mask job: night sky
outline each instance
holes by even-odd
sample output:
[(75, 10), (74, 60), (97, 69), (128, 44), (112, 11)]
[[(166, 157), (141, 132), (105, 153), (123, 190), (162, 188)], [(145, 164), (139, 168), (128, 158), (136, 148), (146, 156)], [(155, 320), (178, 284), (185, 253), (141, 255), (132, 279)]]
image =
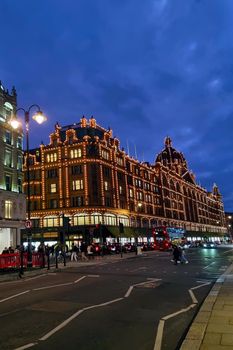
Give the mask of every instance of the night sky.
[(212, 190), (212, 184), (216, 182), (223, 196), (226, 211), (233, 211), (233, 151), (233, 0), (43, 0), (0, 0), (1, 41), (0, 78), (4, 86), (10, 90), (15, 84), (18, 96), (18, 107), (28, 108), (33, 103), (39, 104), (48, 117), (47, 124), (36, 128), (34, 121), (30, 121), (30, 148), (37, 147), (42, 142), (47, 143), (57, 121), (62, 125), (78, 122), (83, 114), (87, 117), (94, 116), (99, 124), (106, 128), (111, 127), (114, 135), (120, 139), (122, 146), (135, 158), (135, 152), (139, 160), (154, 163), (155, 156), (164, 148), (164, 139), (168, 134), (172, 139), (174, 148), (183, 152), (190, 168), (196, 175), (196, 181), (208, 190)]

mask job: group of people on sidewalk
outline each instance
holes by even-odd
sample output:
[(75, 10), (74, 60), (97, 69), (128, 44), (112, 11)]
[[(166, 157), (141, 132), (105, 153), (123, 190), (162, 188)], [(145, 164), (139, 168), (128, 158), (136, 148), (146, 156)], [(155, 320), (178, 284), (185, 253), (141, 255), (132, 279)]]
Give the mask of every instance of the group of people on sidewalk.
[(177, 265), (179, 263), (187, 264), (188, 262), (185, 252), (184, 248), (181, 248), (183, 247), (177, 245), (173, 245), (172, 247), (173, 251), (173, 259), (170, 261), (174, 262), (174, 265)]
[(70, 257), (71, 261), (78, 261), (79, 258), (82, 261), (89, 261), (89, 260), (94, 258), (95, 248), (93, 244), (88, 244), (88, 246), (85, 242), (81, 242), (80, 246), (76, 245), (77, 244), (72, 243), (71, 251), (71, 255)]

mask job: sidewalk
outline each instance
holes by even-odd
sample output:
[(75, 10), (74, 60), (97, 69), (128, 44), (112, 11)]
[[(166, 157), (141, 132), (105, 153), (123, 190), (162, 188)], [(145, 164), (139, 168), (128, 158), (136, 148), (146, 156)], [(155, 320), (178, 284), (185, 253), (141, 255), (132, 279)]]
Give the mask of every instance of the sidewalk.
[(233, 350), (233, 263), (216, 282), (204, 302), (192, 324), (180, 349), (181, 350)]
[(69, 259), (66, 260), (66, 265), (65, 267), (63, 263), (58, 263), (58, 268), (56, 269), (55, 265), (50, 266), (50, 268), (48, 271), (47, 267), (43, 268), (37, 268), (30, 270), (24, 270), (24, 274), (23, 274), (21, 279), (19, 276), (19, 271), (0, 274), (0, 283), (3, 282), (8, 282), (18, 280), (24, 280), (28, 278), (30, 278), (41, 275), (58, 272), (64, 269), (74, 267), (79, 267), (95, 265), (109, 262), (110, 261), (115, 261), (129, 258), (133, 258), (143, 256), (145, 256), (145, 254), (139, 255), (138, 256), (133, 253), (129, 253), (125, 254), (125, 252), (122, 256), (122, 258), (120, 254), (108, 255), (106, 255), (102, 257), (96, 257), (93, 259), (87, 261), (83, 261), (79, 260), (76, 262)]

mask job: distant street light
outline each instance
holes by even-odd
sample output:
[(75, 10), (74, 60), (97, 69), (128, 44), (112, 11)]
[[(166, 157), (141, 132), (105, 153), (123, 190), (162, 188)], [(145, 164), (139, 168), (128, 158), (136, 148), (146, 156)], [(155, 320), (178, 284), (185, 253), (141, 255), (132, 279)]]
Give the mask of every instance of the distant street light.
[[(24, 117), (26, 133), (26, 158), (27, 180), (27, 220), (28, 224), (26, 228), (27, 232), (28, 250), (28, 261), (27, 265), (28, 267), (32, 267), (32, 253), (31, 238), (32, 240), (31, 233), (31, 225), (30, 221), (31, 215), (30, 191), (30, 172), (29, 165), (30, 167), (29, 156), (29, 128), (30, 112), (33, 108), (37, 108), (37, 109), (36, 113), (32, 116), (32, 119), (36, 121), (38, 124), (42, 124), (43, 122), (47, 120), (46, 116), (43, 114), (40, 108), (37, 104), (32, 104), (26, 111), (24, 108), (20, 108), (16, 110), (16, 114), (20, 111), (24, 111)], [(13, 128), (16, 129), (20, 126), (20, 122), (18, 121), (17, 116), (16, 117), (11, 119), (10, 123)]]

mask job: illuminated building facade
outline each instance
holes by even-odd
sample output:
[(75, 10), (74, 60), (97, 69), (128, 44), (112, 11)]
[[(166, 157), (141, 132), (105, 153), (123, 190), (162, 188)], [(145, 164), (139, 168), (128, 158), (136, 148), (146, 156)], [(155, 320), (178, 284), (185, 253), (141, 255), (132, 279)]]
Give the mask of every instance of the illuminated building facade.
[[(213, 186), (212, 192), (208, 192), (197, 184), (194, 176), (188, 168), (186, 161), (183, 155), (172, 147), (171, 140), (167, 136), (164, 150), (157, 156), (154, 164), (142, 163), (126, 154), (118, 139), (113, 137), (112, 130), (107, 130), (97, 124), (93, 117), (87, 120), (84, 116), (79, 123), (62, 127), (56, 123), (54, 132), (50, 136), (50, 143), (30, 151), (30, 180), (31, 196), (30, 201), (34, 232), (34, 239), (56, 239), (59, 228), (63, 226), (62, 219), (63, 215), (69, 217), (71, 223), (69, 238), (85, 233), (92, 234), (95, 227), (101, 223), (105, 235), (118, 233), (119, 222), (124, 224), (124, 234), (130, 236), (139, 236), (150, 232), (154, 226), (166, 225), (184, 228), (190, 232), (197, 231), (201, 234), (213, 233), (217, 235), (223, 235), (226, 231), (224, 224), (224, 212), (222, 198), (216, 185)], [(23, 186), (28, 186), (26, 180)]]
[(226, 227), (227, 227), (228, 234), (230, 239), (233, 240), (233, 212), (225, 212)]
[(4, 247), (15, 246), (20, 243), (20, 229), (24, 227), (26, 212), (26, 200), (25, 196), (22, 192), (23, 184), (23, 174), (22, 170), (23, 158), (22, 144), (23, 140), (23, 136), (22, 129), (16, 131), (10, 126), (9, 122), (16, 109), (16, 98), (17, 98), (15, 89), (13, 87), (11, 94), (4, 88), (0, 81), (0, 254)]

